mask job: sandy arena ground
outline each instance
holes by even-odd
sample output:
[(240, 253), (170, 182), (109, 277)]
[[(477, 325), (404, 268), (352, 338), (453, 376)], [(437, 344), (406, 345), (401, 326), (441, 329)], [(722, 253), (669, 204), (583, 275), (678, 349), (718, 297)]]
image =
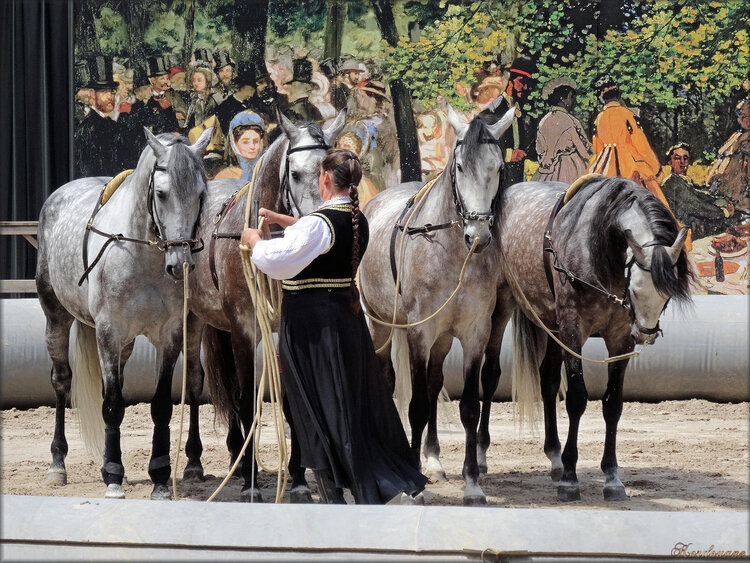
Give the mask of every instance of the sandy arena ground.
[[(549, 464), (542, 451), (542, 425), (536, 435), (517, 432), (510, 403), (494, 403), (491, 422), (492, 445), (488, 453), (489, 473), (480, 480), (490, 506), (577, 508), (620, 510), (710, 511), (746, 511), (750, 500), (748, 468), (748, 424), (749, 404), (719, 404), (701, 400), (660, 402), (656, 404), (626, 403), (618, 432), (618, 457), (621, 477), (630, 498), (623, 502), (605, 502), (602, 497), (603, 477), (599, 467), (603, 447), (604, 429), (600, 401), (590, 401), (580, 427), (578, 471), (582, 500), (564, 505), (557, 501), (556, 490), (548, 475)], [(54, 425), (54, 409), (46, 407), (28, 410), (11, 409), (0, 412), (1, 464), (0, 493), (5, 494), (69, 496), (99, 498), (105, 493), (100, 474), (101, 459), (92, 459), (83, 448), (73, 410), (67, 410), (66, 422), (69, 451), (67, 459), (68, 485), (63, 487), (46, 487), (43, 483), (51, 457), (49, 451)], [(457, 401), (440, 405), (442, 461), (449, 480), (429, 483), (425, 495), (427, 505), (461, 505), (463, 493), (462, 467), (464, 442)], [(122, 446), (127, 482), (124, 488), (127, 498), (149, 498), (152, 486), (147, 473), (151, 436), (151, 418), (148, 404), (128, 406), (122, 428)], [(178, 481), (178, 492), (182, 500), (203, 501), (213, 493), (229, 470), (229, 457), (224, 443), (225, 431), (214, 424), (212, 406), (201, 406), (201, 433), (204, 446), (203, 463), (207, 481), (200, 483)], [(269, 464), (276, 456), (269, 409), (265, 409), (261, 451)], [(277, 476), (261, 472), (259, 479), (266, 501), (273, 501)], [(216, 500), (238, 502), (241, 482), (232, 478)], [(558, 420), (563, 442), (567, 432), (567, 418), (562, 407)], [(179, 423), (179, 408), (175, 408), (172, 421), (173, 452)], [(314, 479), (307, 472), (314, 499), (318, 500)], [(185, 463), (184, 450), (179, 459), (180, 476)], [(183, 443), (187, 436), (187, 407)]]

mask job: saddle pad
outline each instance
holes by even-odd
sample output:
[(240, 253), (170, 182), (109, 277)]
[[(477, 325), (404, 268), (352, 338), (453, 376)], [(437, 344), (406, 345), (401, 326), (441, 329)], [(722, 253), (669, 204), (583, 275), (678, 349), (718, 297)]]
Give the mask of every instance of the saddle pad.
[(104, 205), (116, 190), (133, 171), (133, 169), (129, 169), (121, 172), (111, 180), (107, 184), (102, 191), (101, 203)]
[(597, 178), (602, 177), (602, 175), (597, 173), (591, 173), (582, 176), (575, 180), (569, 187), (566, 191), (563, 201), (564, 204), (568, 202), (575, 194), (582, 185), (588, 181)]

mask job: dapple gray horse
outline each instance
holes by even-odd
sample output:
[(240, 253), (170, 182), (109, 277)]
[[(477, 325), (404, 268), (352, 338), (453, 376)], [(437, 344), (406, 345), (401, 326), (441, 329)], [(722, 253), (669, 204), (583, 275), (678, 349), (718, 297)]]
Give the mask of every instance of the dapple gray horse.
[[(158, 378), (151, 408), (154, 425), (153, 448), (148, 470), (154, 485), (151, 498), (171, 498), (166, 482), (170, 474), (169, 425), (172, 411), (171, 382), (182, 339), (183, 263), (194, 266), (190, 250), (195, 243), (194, 232), (206, 186), (201, 157), (213, 130), (206, 130), (192, 147), (185, 138), (166, 134), (156, 137), (146, 130), (147, 144), (135, 169), (102, 207), (98, 203), (106, 178), (84, 178), (70, 182), (54, 192), (43, 205), (38, 226), (39, 248), (36, 278), (39, 300), (47, 318), (46, 343), (53, 365), (51, 378), (56, 394), (56, 415), (55, 432), (51, 447), (52, 461), (47, 477), (47, 484), (62, 485), (68, 480), (64, 462), (68, 449), (64, 428), (66, 402), (73, 382), (73, 405), (78, 404), (84, 438), (90, 449), (103, 453), (102, 475), (107, 487), (105, 497), (122, 498), (124, 469), (121, 458), (120, 427), (126, 409), (122, 394), (124, 366), (132, 352), (136, 335), (145, 334), (157, 350)], [(75, 374), (71, 372), (68, 355), (70, 328), (76, 320), (78, 350)], [(90, 260), (91, 269), (87, 276), (81, 276)]]
[[(215, 180), (209, 182), (207, 196), (198, 227), (198, 236), (207, 241), (208, 251), (195, 256), (196, 272), (190, 277), (191, 291), (191, 315), (188, 332), (188, 361), (191, 366), (198, 363), (203, 326), (207, 324), (205, 346), (208, 381), (216, 414), (229, 424), (227, 444), (234, 462), (246, 440), (242, 428), (249, 432), (255, 411), (254, 355), (260, 334), (256, 334), (255, 311), (243, 272), (239, 247), (239, 238), (244, 226), (246, 205), (249, 192), (230, 200), (233, 193), (245, 184), (234, 180)], [(332, 145), (345, 123), (345, 112), (341, 111), (325, 130), (313, 122), (297, 126), (277, 111), (277, 119), (284, 134), (269, 147), (259, 168), (252, 197), (254, 214), (261, 207), (298, 217), (313, 212), (322, 204), (318, 184), (321, 163), (328, 147)], [(245, 453), (242, 465), (243, 486), (241, 500), (259, 502), (263, 499), (257, 484), (257, 467), (254, 462), (254, 450), (251, 446)], [(289, 469), (293, 479), (291, 492), (293, 501), (306, 499), (310, 494), (304, 478), (304, 468), (299, 467), (296, 439), (292, 428), (292, 456)], [(191, 396), (196, 398), (194, 415), (197, 423), (197, 403), (202, 383), (197, 370), (190, 370)], [(200, 454), (200, 445), (189, 441), (190, 452)], [(217, 219), (226, 206), (226, 211), (217, 228)]]
[[(485, 398), (495, 392), (500, 374), (499, 357), (504, 329), (512, 314), (514, 320), (513, 387), (522, 406), (542, 399), (545, 419), (545, 452), (552, 464), (552, 478), (559, 481), (558, 496), (563, 502), (581, 498), (576, 474), (578, 426), (588, 401), (581, 360), (555, 343), (538, 325), (543, 322), (574, 353), (580, 355), (583, 344), (592, 334), (602, 336), (611, 357), (633, 352), (635, 344), (652, 344), (659, 333), (659, 317), (671, 299), (683, 304), (690, 303), (689, 287), (691, 279), (684, 247), (687, 229), (679, 230), (670, 212), (656, 197), (636, 183), (620, 178), (588, 179), (551, 220), (553, 209), (568, 187), (559, 183), (526, 182), (507, 187), (502, 196), (497, 241), (503, 252), (492, 330), (483, 375)], [(608, 363), (608, 384), (602, 401), (606, 432), (601, 468), (605, 475), (604, 499), (619, 500), (626, 498), (625, 489), (618, 476), (615, 450), (617, 428), (623, 405), (622, 390), (628, 358)], [(557, 430), (555, 402), (561, 381), (561, 364), (565, 363), (567, 383), (566, 406), (569, 418), (568, 438), (562, 455)], [(484, 401), (479, 433), (488, 431), (490, 401)], [(544, 263), (544, 253), (549, 254), (549, 280)], [(550, 250), (542, 250), (547, 237)]]
[[(463, 475), (466, 483), (464, 504), (486, 504), (485, 496), (478, 483), (477, 442), (479, 371), (490, 331), (490, 318), (496, 299), (498, 257), (496, 245), (490, 245), (504, 165), (499, 139), (512, 123), (513, 110), (508, 111), (495, 125), (488, 126), (479, 117), (466, 124), (453, 109), (449, 107), (448, 118), (456, 133), (457, 141), (445, 170), (436, 182), (409, 226), (418, 229), (407, 234), (401, 273), (401, 291), (396, 319), (397, 324), (413, 323), (429, 316), (445, 302), (456, 286), (467, 252), (478, 238), (477, 254), (470, 259), (466, 270), (463, 287), (452, 302), (432, 320), (406, 330), (413, 392), (409, 408), (413, 452), (418, 459), (423, 430), (430, 418), (431, 422), (424, 448), (427, 459), (426, 474), (434, 480), (445, 476), (438, 460), (439, 452), (435, 419), (437, 399), (443, 383), (442, 366), (454, 336), (461, 342), (464, 356), (464, 386), (460, 404), (461, 419), (466, 433), (466, 445)], [(399, 263), (400, 243), (390, 244), (397, 225), (403, 225), (406, 210), (415, 193), (415, 187), (399, 186), (390, 188), (372, 198), (364, 208), (370, 227), (370, 242), (360, 267), (360, 281), (363, 298), (370, 313), (382, 320), (391, 321), (396, 294), (391, 258)], [(382, 347), (391, 330), (371, 321), (373, 340), (376, 348)], [(394, 376), (388, 350), (379, 354), (384, 375), (392, 383)], [(394, 332), (394, 345), (402, 349), (404, 329)], [(463, 228), (434, 229), (452, 222), (463, 223)], [(397, 240), (401, 241), (401, 230), (396, 230)]]

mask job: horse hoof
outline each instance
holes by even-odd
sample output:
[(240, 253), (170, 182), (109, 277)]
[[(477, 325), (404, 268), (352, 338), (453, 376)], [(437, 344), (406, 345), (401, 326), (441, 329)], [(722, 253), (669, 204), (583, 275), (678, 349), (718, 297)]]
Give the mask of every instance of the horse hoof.
[(121, 484), (112, 483), (107, 486), (105, 494), (105, 498), (116, 499), (125, 499), (125, 494)]
[(305, 486), (300, 486), (290, 490), (290, 503), (295, 504), (313, 504), (313, 499), (309, 487)]
[(558, 482), (561, 480), (563, 473), (563, 467), (561, 466), (559, 467), (552, 467), (550, 471), (550, 476), (552, 481), (554, 482)]
[(56, 487), (57, 486), (63, 486), (67, 484), (67, 474), (65, 470), (57, 470), (50, 469), (45, 476), (44, 485)]
[(194, 465), (188, 465), (185, 469), (183, 475), (183, 481), (191, 481), (204, 482), (205, 480), (204, 472), (203, 467), (199, 464)]
[(605, 486), (603, 490), (603, 496), (605, 501), (623, 501), (628, 499), (625, 489), (625, 487), (621, 485), (622, 486), (607, 487)]
[(427, 463), (425, 467), (424, 473), (432, 483), (442, 481), (447, 481), (447, 477), (445, 472), (439, 460), (435, 457), (430, 457), (427, 459)]
[(580, 500), (580, 489), (578, 485), (566, 484), (559, 484), (558, 487), (558, 500), (565, 502), (571, 502)]
[(150, 496), (151, 500), (172, 500), (172, 494), (170, 490), (166, 485), (162, 484), (155, 484), (152, 492)]
[(434, 483), (442, 481), (447, 481), (447, 475), (443, 469), (425, 473), (430, 483)]
[(247, 488), (249, 489), (242, 490), (240, 496), (240, 501), (248, 503), (262, 503), (263, 501), (261, 493), (259, 489)]
[(463, 499), (464, 506), (487, 506), (486, 496), (465, 496)]

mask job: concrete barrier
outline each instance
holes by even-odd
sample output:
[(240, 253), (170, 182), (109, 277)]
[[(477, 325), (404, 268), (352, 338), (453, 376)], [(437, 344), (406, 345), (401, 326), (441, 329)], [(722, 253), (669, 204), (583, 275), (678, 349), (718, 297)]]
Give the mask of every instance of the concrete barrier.
[[(665, 335), (630, 363), (626, 374), (624, 394), (626, 400), (651, 401), (698, 398), (733, 402), (750, 400), (750, 380), (748, 304), (748, 296), (694, 296), (694, 309), (682, 312), (668, 306), (660, 322)], [(44, 341), (45, 319), (37, 299), (0, 300), (1, 314), (2, 346), (0, 350), (0, 408), (26, 408), (44, 405), (54, 405), (55, 398), (49, 379), (51, 364)], [(156, 375), (155, 350), (143, 336), (137, 338), (133, 354), (125, 369), (123, 395), (129, 403), (149, 401), (153, 393)], [(462, 352), (456, 340), (445, 362), (445, 386), (452, 398), (459, 398), (462, 387)], [(501, 358), (502, 377), (495, 399), (509, 400), (512, 356), (511, 330), (507, 328)], [(606, 385), (606, 365), (584, 363), (585, 378), (590, 399), (601, 398)], [(583, 351), (585, 356), (602, 359), (607, 356), (603, 340), (597, 338), (588, 340)], [(173, 400), (179, 401), (182, 363), (180, 358), (176, 367), (172, 391)]]

